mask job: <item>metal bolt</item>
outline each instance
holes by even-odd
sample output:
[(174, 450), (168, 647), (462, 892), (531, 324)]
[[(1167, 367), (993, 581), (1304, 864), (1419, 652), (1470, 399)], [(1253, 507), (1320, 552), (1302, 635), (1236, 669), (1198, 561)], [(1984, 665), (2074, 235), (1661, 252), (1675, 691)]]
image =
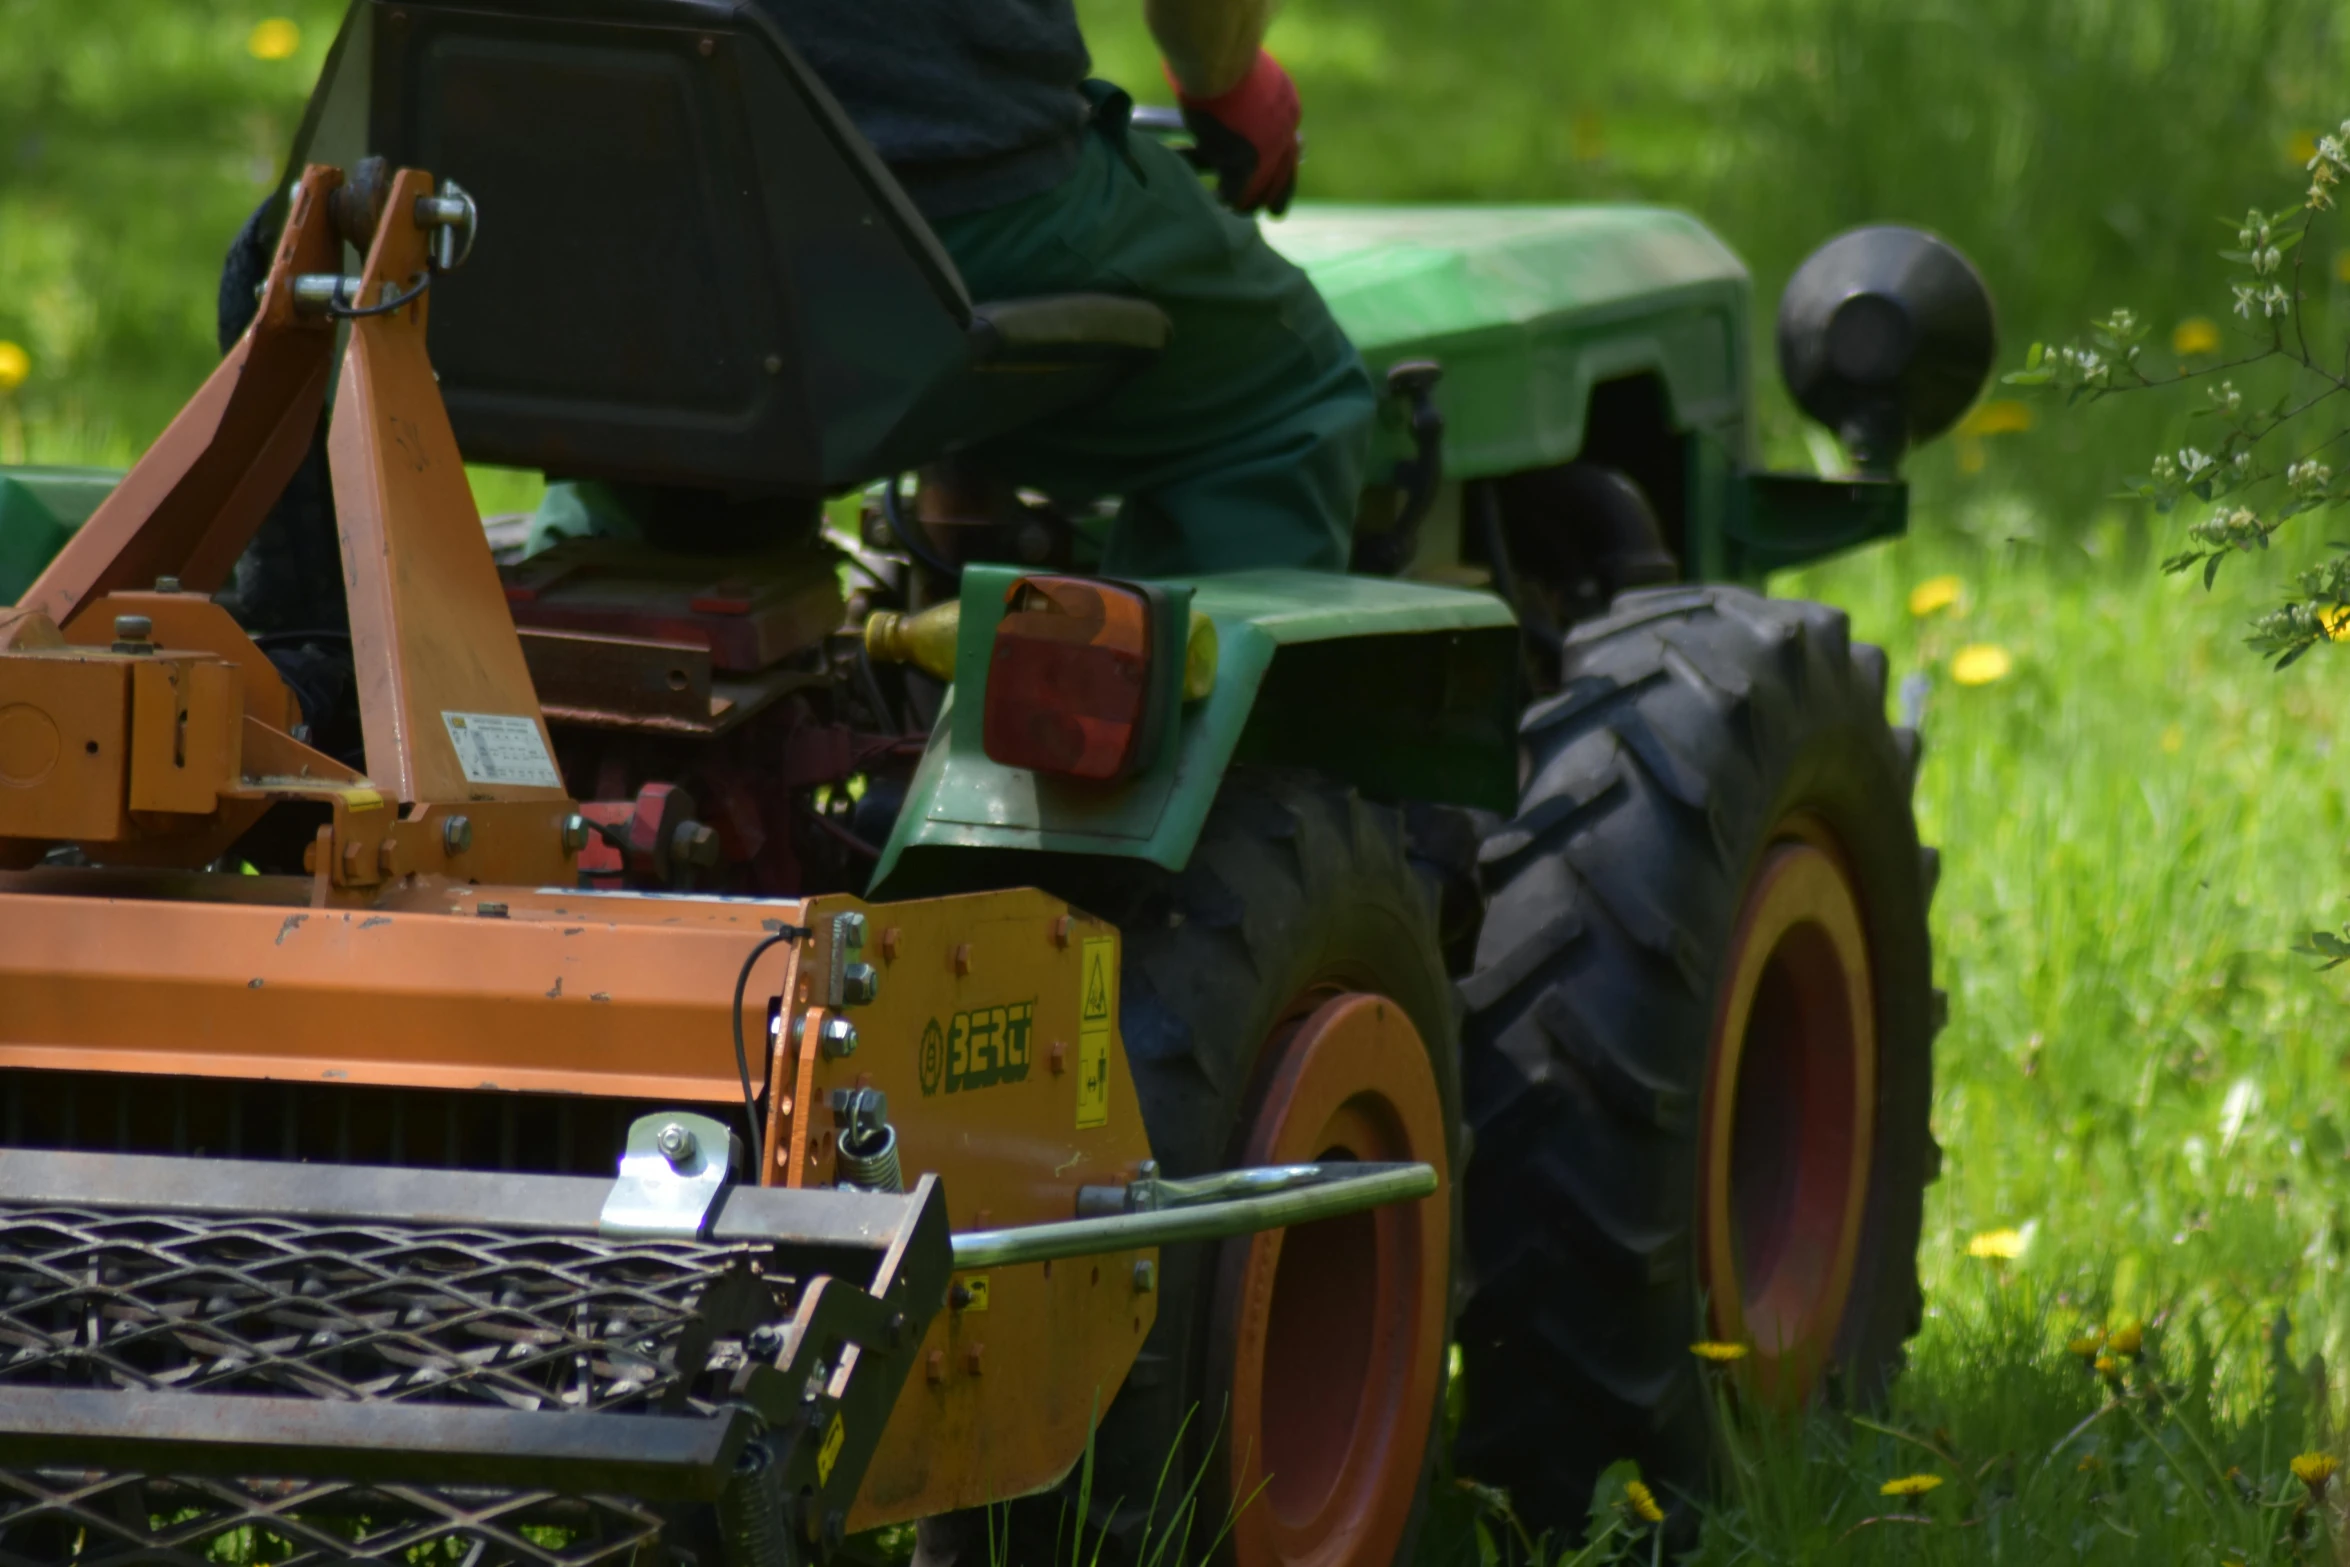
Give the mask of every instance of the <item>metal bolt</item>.
[(868, 1005), (876, 999), (878, 990), (878, 972), (871, 964), (859, 962), (847, 965), (843, 971), (843, 1000), (850, 1005)]
[(681, 1166), (695, 1155), (698, 1149), (698, 1142), (693, 1132), (682, 1124), (672, 1122), (661, 1127), (655, 1137), (655, 1148), (674, 1166)]
[(124, 614), (114, 617), (115, 651), (152, 651), (152, 621), (145, 615)]
[(771, 375), (778, 374), (782, 371), (784, 362), (780, 354), (770, 353), (765, 358), (763, 362), (766, 372)]
[(819, 1038), (822, 1051), (829, 1058), (844, 1058), (855, 1054), (858, 1044), (858, 1035), (855, 1026), (846, 1018), (835, 1015), (826, 1017), (822, 1025)]
[(442, 828), (442, 840), (445, 853), (452, 855), (462, 854), (468, 850), (471, 840), (471, 826), (468, 818), (460, 814), (450, 816), (444, 820)]
[(156, 579), (154, 591), (159, 594), (169, 594), (181, 592), (180, 579), (175, 576), (161, 576)]
[(587, 846), (591, 833), (590, 825), (585, 817), (575, 813), (566, 817), (562, 829), (562, 843), (567, 852), (578, 853)]
[(1155, 1264), (1150, 1258), (1136, 1261), (1133, 1267), (1133, 1287), (1137, 1294), (1149, 1294), (1155, 1292)]
[(760, 1324), (752, 1328), (746, 1338), (746, 1347), (750, 1354), (761, 1359), (771, 1359), (781, 1352), (786, 1338), (786, 1329), (782, 1324), (769, 1322)]

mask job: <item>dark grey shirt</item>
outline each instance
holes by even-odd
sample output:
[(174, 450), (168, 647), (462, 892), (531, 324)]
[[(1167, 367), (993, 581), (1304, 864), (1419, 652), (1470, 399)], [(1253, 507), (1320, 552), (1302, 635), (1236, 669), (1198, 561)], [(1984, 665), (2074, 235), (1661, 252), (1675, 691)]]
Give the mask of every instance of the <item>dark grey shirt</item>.
[(1089, 106), (1079, 90), (1091, 66), (1071, 0), (759, 0), (926, 214), (935, 218), (996, 206), (1049, 189), (1072, 173)]

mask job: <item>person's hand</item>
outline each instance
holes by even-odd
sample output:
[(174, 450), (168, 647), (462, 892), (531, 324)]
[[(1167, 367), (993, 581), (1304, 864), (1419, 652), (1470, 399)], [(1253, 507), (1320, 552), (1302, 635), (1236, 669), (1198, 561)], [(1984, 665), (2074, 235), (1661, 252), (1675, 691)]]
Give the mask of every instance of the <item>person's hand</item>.
[(1217, 173), (1219, 194), (1224, 203), (1242, 214), (1264, 209), (1278, 215), (1287, 208), (1295, 187), (1300, 151), (1301, 106), (1294, 81), (1270, 54), (1260, 50), (1251, 69), (1235, 86), (1211, 98), (1196, 98), (1175, 83), (1184, 120), (1208, 166)]

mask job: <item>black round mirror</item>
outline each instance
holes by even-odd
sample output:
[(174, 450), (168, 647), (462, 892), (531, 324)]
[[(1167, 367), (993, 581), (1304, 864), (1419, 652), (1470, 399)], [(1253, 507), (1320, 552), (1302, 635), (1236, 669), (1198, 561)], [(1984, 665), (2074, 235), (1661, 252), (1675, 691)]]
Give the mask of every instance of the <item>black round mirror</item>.
[(1882, 224), (1851, 231), (1822, 246), (1796, 272), (1782, 297), (1777, 328), (1781, 372), (1795, 401), (1805, 412), (1835, 432), (1865, 474), (1891, 474), (1904, 451), (1947, 430), (1974, 401), (1988, 376), (1996, 355), (1996, 323), (1990, 294), (1973, 265), (1949, 243), (1915, 228)]

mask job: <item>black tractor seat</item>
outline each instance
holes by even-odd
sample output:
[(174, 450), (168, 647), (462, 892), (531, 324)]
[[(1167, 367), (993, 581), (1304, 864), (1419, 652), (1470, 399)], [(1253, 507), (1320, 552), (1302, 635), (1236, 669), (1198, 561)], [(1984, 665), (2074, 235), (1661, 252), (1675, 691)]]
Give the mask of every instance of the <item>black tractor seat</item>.
[(973, 304), (949, 257), (890, 175), (771, 21), (755, 5), (725, 0), (354, 0), (310, 104), (292, 161), (353, 167), (370, 154), (459, 183), (478, 202), (480, 237), (464, 267), (433, 282), (430, 347), (459, 444), (469, 459), (588, 479), (745, 493), (829, 494), (917, 466), (1104, 395), (1169, 341), (1168, 316), (1144, 299), (1085, 294)]

